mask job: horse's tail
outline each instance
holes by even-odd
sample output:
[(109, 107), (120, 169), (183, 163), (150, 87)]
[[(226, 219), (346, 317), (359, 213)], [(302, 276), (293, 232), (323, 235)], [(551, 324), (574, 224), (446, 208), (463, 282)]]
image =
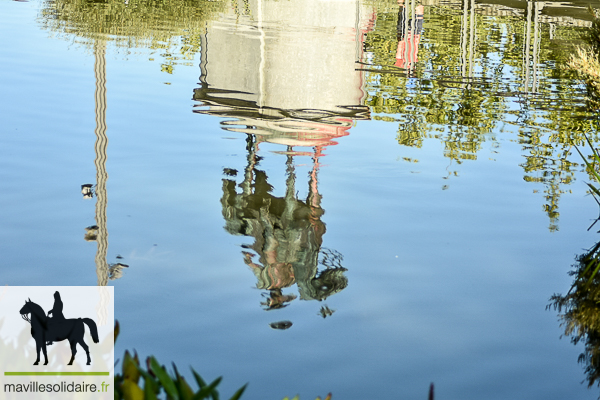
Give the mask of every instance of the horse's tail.
[(88, 327), (90, 331), (94, 343), (98, 343), (99, 341), (98, 332), (96, 324), (93, 319), (87, 318), (82, 318), (82, 320)]

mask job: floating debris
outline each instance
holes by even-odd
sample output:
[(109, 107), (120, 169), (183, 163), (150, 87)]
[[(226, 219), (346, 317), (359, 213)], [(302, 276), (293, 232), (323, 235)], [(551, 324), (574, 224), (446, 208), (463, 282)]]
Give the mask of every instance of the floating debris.
[(330, 309), (327, 305), (325, 305), (321, 307), (321, 308), (318, 315), (320, 315), (324, 318), (325, 318), (332, 315), (336, 310), (334, 310)]
[(266, 301), (261, 303), (265, 308), (263, 309), (268, 310), (280, 309), (286, 307), (292, 300), (296, 299), (297, 296), (293, 294), (283, 294), (281, 289), (274, 289), (269, 292), (269, 294), (265, 293), (262, 294), (263, 297), (266, 297)]
[(129, 268), (129, 265), (120, 263), (115, 263), (117, 264), (110, 264), (109, 267), (109, 278), (110, 280), (114, 280), (119, 278), (122, 277), (122, 272), (123, 268)]
[(85, 228), (86, 232), (83, 238), (87, 241), (96, 241), (99, 232), (99, 228), (96, 224)]
[(93, 198), (93, 185), (91, 184), (84, 184), (82, 185), (81, 186), (81, 192), (82, 194), (84, 199), (89, 199)]
[(280, 321), (276, 322), (273, 322), (269, 324), (272, 329), (276, 329), (283, 330), (288, 329), (292, 326), (292, 322), (290, 321)]

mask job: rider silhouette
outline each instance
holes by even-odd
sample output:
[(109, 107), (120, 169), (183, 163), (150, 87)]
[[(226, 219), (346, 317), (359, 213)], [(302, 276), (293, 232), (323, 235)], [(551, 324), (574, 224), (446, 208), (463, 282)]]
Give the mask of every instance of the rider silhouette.
[[(52, 324), (62, 322), (66, 320), (63, 314), (63, 303), (60, 296), (60, 294), (57, 290), (54, 294), (54, 304), (52, 309), (48, 311), (48, 324)], [(54, 342), (49, 341), (45, 344), (50, 345)], [(52, 314), (52, 317), (49, 315)]]

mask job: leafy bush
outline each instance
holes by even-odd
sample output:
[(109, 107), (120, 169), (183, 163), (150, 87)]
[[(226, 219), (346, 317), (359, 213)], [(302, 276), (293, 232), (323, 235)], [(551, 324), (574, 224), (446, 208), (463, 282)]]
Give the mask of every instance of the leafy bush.
[[(219, 400), (219, 394), (217, 388), (223, 377), (218, 378), (208, 385), (192, 367), (191, 371), (199, 388), (196, 392), (179, 373), (176, 365), (172, 363), (174, 373), (169, 373), (165, 367), (161, 365), (152, 355), (146, 359), (145, 365), (141, 365), (136, 352), (133, 356), (126, 350), (122, 363), (122, 374), (115, 374), (114, 382), (115, 386), (115, 400), (158, 400), (163, 391), (167, 400), (199, 400), (206, 399)], [(247, 386), (247, 383), (234, 393), (230, 400), (239, 400)], [(120, 330), (119, 323), (115, 322), (115, 343)], [(331, 400), (331, 393), (324, 399)], [(300, 400), (298, 395), (291, 400)], [(144, 382), (139, 382), (142, 377)], [(287, 396), (284, 400), (290, 400)], [(322, 400), (318, 396), (316, 400)]]
[[(194, 391), (186, 381), (184, 377), (179, 374), (177, 367), (173, 363), (174, 374), (170, 374), (165, 367), (160, 365), (156, 358), (151, 356), (146, 359), (145, 366), (141, 366), (136, 352), (133, 357), (126, 350), (122, 364), (122, 374), (115, 374), (115, 399), (134, 400), (157, 400), (162, 390), (166, 395), (168, 400), (197, 400), (206, 399), (219, 400), (219, 395), (216, 389), (222, 378), (215, 379), (211, 384), (207, 384), (192, 367), (192, 372), (199, 387), (199, 391)], [(239, 400), (247, 385), (243, 385), (229, 400)], [(120, 330), (119, 323), (115, 322), (115, 343)], [(140, 383), (140, 378), (143, 378), (143, 384)]]

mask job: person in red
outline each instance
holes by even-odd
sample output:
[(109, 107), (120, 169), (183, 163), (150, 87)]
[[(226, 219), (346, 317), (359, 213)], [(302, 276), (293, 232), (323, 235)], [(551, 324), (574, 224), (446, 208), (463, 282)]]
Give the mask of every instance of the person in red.
[(418, 60), (417, 56), (418, 52), (418, 48), (423, 28), (423, 17), (424, 9), (423, 5), (418, 5), (415, 9), (415, 17), (407, 20), (407, 10), (404, 4), (404, 0), (397, 0), (400, 7), (397, 28), (397, 38), (398, 42), (395, 66), (412, 71), (415, 67)]

